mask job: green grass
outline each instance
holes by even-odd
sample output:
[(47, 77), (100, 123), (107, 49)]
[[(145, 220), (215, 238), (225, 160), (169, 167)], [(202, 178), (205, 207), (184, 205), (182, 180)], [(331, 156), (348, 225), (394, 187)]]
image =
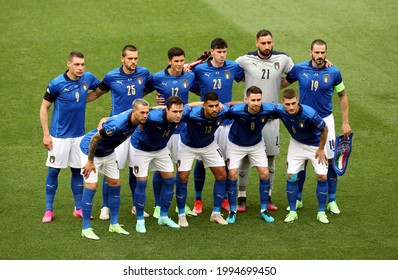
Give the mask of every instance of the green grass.
[[(1, 183), (0, 208), (1, 225), (0, 238), (0, 260), (102, 259), (111, 260), (157, 259), (162, 260), (186, 259), (303, 260), (396, 260), (398, 256), (398, 221), (395, 215), (398, 196), (397, 155), (397, 77), (397, 2), (392, 0), (372, 1), (260, 1), (250, 0), (240, 3), (214, 0), (190, 1), (41, 1), (17, 2), (0, 0), (0, 95), (1, 99), (0, 142), (2, 149), (0, 156)], [(209, 173), (204, 192), (204, 214), (197, 218), (189, 218), (190, 228), (174, 230), (158, 226), (153, 218), (147, 220), (147, 234), (143, 235), (135, 233), (135, 219), (130, 212), (130, 191), (128, 187), (126, 170), (122, 171), (122, 200), (120, 220), (132, 234), (128, 237), (107, 233), (108, 223), (98, 220), (101, 196), (99, 187), (93, 207), (95, 232), (102, 238), (99, 242), (91, 242), (80, 237), (81, 221), (72, 217), (73, 202), (69, 184), (70, 170), (62, 170), (55, 205), (55, 220), (50, 224), (41, 224), (45, 203), (46, 150), (42, 147), (42, 133), (39, 120), (39, 107), (48, 82), (66, 69), (67, 54), (74, 49), (81, 50), (86, 56), (86, 69), (101, 79), (106, 72), (119, 66), (121, 48), (128, 43), (139, 47), (140, 63), (154, 73), (167, 66), (167, 48), (177, 45), (185, 49), (187, 60), (192, 60), (209, 47), (210, 41), (216, 37), (223, 37), (229, 43), (228, 58), (233, 60), (241, 54), (255, 49), (255, 33), (262, 28), (271, 29), (276, 42), (275, 49), (286, 52), (297, 62), (309, 59), (309, 45), (312, 40), (319, 37), (328, 41), (330, 59), (342, 72), (350, 102), (350, 124), (355, 133), (353, 151), (347, 173), (339, 179), (338, 201), (343, 214), (329, 217), (331, 224), (322, 225), (316, 221), (315, 177), (310, 167), (304, 194), (304, 208), (299, 211), (299, 222), (288, 226), (284, 221), (286, 203), (284, 166), (289, 136), (282, 127), (281, 153), (278, 158), (273, 200), (281, 209), (274, 214), (276, 222), (268, 225), (259, 219), (259, 203), (256, 173), (252, 172), (248, 194), (248, 212), (238, 215), (237, 224), (223, 227), (209, 222), (212, 200), (212, 179)], [(109, 114), (110, 96), (106, 96), (88, 105), (86, 129), (95, 127), (100, 118)], [(335, 104), (336, 130), (340, 130), (341, 117), (337, 98)], [(236, 84), (234, 94), (236, 101), (242, 98), (243, 84)], [(148, 185), (148, 209), (153, 205), (151, 184)], [(193, 201), (193, 182), (189, 186), (189, 204)], [(153, 103), (153, 95), (147, 98)]]

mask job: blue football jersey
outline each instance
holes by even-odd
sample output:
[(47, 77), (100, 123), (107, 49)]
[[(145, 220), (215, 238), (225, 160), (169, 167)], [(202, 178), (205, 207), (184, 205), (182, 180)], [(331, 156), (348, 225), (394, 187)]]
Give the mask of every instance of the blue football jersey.
[(308, 145), (315, 146), (319, 146), (321, 133), (325, 125), (325, 123), (320, 115), (311, 107), (306, 105), (300, 104), (300, 109), (297, 115), (290, 115), (284, 108), (282, 104), (279, 104), (277, 108), (277, 114), (289, 132), (293, 139), (301, 143)]
[[(164, 98), (166, 103), (169, 97), (174, 95), (180, 97), (185, 105), (187, 104), (189, 99), (189, 91), (197, 92), (199, 86), (194, 74), (191, 72), (185, 72), (183, 71), (181, 75), (177, 76), (170, 75), (168, 72), (169, 66), (167, 68), (154, 74), (152, 84), (153, 88), (159, 93), (160, 93), (160, 97)], [(174, 133), (178, 135), (185, 125), (181, 123)]]
[(171, 96), (177, 96), (181, 98), (184, 104), (187, 104), (189, 99), (189, 92), (192, 91), (194, 92), (198, 90), (198, 84), (195, 78), (195, 75), (191, 72), (185, 72), (183, 71), (181, 75), (177, 76), (170, 75), (168, 72), (170, 66), (165, 69), (154, 74), (152, 84), (155, 89), (165, 101)]
[[(103, 157), (113, 153), (115, 148), (125, 141), (126, 139), (132, 135), (137, 126), (131, 123), (131, 119), (132, 109), (131, 109), (111, 117), (104, 122), (102, 126), (105, 132), (106, 136), (100, 140), (96, 149), (95, 156), (98, 157)], [(93, 129), (88, 133), (84, 136), (80, 144), (80, 147), (83, 153), (87, 155), (88, 153), (90, 142), (93, 135), (99, 130)]]
[(298, 80), (299, 84), (299, 94), (300, 92), (299, 100), (300, 104), (308, 105), (317, 111), (317, 112), (323, 119), (332, 113), (332, 98), (336, 86), (339, 86), (341, 92), (344, 88), (342, 77), (339, 69), (335, 66), (319, 68), (314, 68), (311, 64), (311, 60), (295, 65), (287, 76), (287, 80), (291, 83)]
[(217, 117), (209, 119), (204, 117), (204, 111), (203, 106), (194, 107), (189, 114), (186, 119), (187, 126), (180, 132), (181, 142), (190, 147), (197, 148), (202, 148), (207, 146), (211, 144), (214, 140), (214, 134), (217, 129), (221, 124), (222, 120), (228, 116), (229, 112), (229, 106), (224, 104), (223, 108), (219, 113)]
[[(157, 151), (162, 149), (166, 147), (169, 140), (174, 132), (178, 127), (182, 123), (176, 123), (168, 122), (166, 118), (166, 109), (154, 109), (149, 112), (147, 120), (142, 126), (137, 127), (133, 134), (131, 138), (131, 143), (134, 148), (144, 151)], [(186, 116), (188, 115), (191, 110), (191, 106), (184, 106), (183, 113), (181, 121), (185, 121)]]
[(47, 93), (52, 95), (55, 97), (51, 123), (50, 128), (50, 135), (57, 138), (71, 138), (83, 136), (85, 132), (85, 122), (86, 100), (89, 90), (94, 90), (101, 82), (92, 74), (88, 72), (84, 72), (82, 76), (77, 80), (71, 80), (65, 72), (52, 80), (47, 87)]
[(261, 107), (259, 112), (255, 114), (248, 113), (248, 103), (243, 103), (235, 105), (230, 109), (230, 116), (232, 117), (233, 121), (228, 135), (228, 139), (233, 143), (239, 146), (252, 146), (262, 141), (262, 130), (265, 125), (270, 118), (274, 118), (276, 115), (276, 111), (277, 103), (268, 103), (262, 102)]
[(132, 104), (135, 99), (142, 98), (144, 94), (144, 89), (147, 84), (151, 84), (152, 80), (152, 76), (147, 68), (141, 66), (137, 66), (136, 71), (131, 74), (127, 74), (123, 72), (122, 67), (114, 69), (106, 74), (103, 81), (108, 88), (103, 90), (111, 90), (112, 107), (111, 112), (111, 116), (118, 114), (132, 108)]
[(199, 82), (201, 101), (207, 92), (212, 91), (218, 94), (220, 102), (224, 103), (232, 101), (232, 89), (234, 80), (238, 82), (241, 81), (244, 75), (242, 68), (234, 61), (226, 60), (222, 67), (214, 67), (209, 59), (207, 62), (200, 64), (193, 68), (192, 72), (193, 71), (196, 77)]

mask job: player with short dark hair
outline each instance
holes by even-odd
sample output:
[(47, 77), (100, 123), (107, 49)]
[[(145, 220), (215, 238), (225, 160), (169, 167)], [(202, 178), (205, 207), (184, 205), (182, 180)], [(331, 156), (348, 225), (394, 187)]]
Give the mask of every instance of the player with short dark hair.
[[(46, 205), (44, 217), (42, 219), (43, 223), (51, 222), (54, 216), (53, 205), (58, 185), (58, 178), (61, 168), (65, 168), (70, 167), (72, 173), (71, 184), (75, 207), (73, 216), (82, 218), (81, 199), (83, 192), (83, 178), (80, 174), (81, 164), (79, 154), (79, 144), (85, 132), (85, 119), (86, 103), (88, 101), (89, 89), (95, 90), (101, 82), (92, 74), (85, 71), (85, 62), (84, 55), (78, 51), (73, 51), (69, 53), (67, 64), (68, 70), (64, 73), (53, 79), (49, 83), (40, 108), (40, 119), (43, 132), (43, 145), (48, 151), (47, 163), (48, 171), (46, 178)], [(49, 130), (48, 112), (53, 103), (54, 105), (50, 129)]]
[[(171, 96), (176, 96), (180, 97), (184, 104), (188, 104), (189, 92), (198, 93), (198, 84), (194, 74), (190, 71), (184, 71), (185, 57), (185, 51), (179, 47), (173, 47), (168, 50), (168, 66), (164, 69), (154, 74), (152, 84), (153, 88), (157, 91), (157, 95), (156, 100), (159, 105), (163, 105), (165, 101)], [(162, 179), (159, 173), (154, 171), (152, 181), (155, 199), (155, 207), (153, 216), (158, 219), (160, 215), (160, 194), (162, 182)], [(171, 153), (172, 160), (175, 165), (177, 163), (178, 147), (179, 135), (186, 123), (182, 122), (172, 135), (167, 145)], [(196, 212), (192, 212), (190, 208), (186, 206), (184, 211), (191, 216), (197, 216)]]
[[(216, 92), (222, 104), (232, 101), (232, 89), (234, 81), (238, 82), (242, 80), (244, 76), (242, 68), (235, 62), (226, 59), (227, 55), (228, 46), (225, 40), (221, 38), (215, 38), (210, 44), (212, 58), (192, 69), (199, 83), (201, 99), (202, 101), (205, 94), (210, 91)], [(193, 211), (199, 214), (202, 213), (202, 193), (206, 174), (203, 165), (200, 161), (196, 161), (195, 170), (194, 168), (195, 196), (194, 207)], [(226, 153), (226, 146), (229, 128), (231, 124), (231, 120), (224, 119), (222, 125), (217, 129), (215, 137), (225, 159)], [(227, 199), (223, 199), (222, 207), (228, 211), (230, 210), (229, 204)]]
[(203, 106), (199, 106), (192, 109), (186, 119), (186, 125), (180, 134), (178, 161), (178, 179), (176, 183), (176, 194), (179, 217), (178, 224), (183, 227), (188, 227), (188, 223), (186, 218), (185, 207), (187, 195), (187, 187), (190, 171), (192, 168), (192, 164), (195, 158), (200, 157), (205, 167), (211, 170), (215, 178), (213, 193), (214, 198), (213, 211), (210, 218), (211, 221), (224, 225), (228, 224), (221, 215), (220, 211), (223, 199), (226, 192), (226, 180), (227, 176), (225, 168), (224, 158), (214, 136), (215, 132), (222, 122), (222, 120), (228, 116), (229, 108), (227, 104), (220, 107), (218, 95), (214, 92), (210, 91), (203, 96), (204, 101)]
[(284, 91), (282, 98), (282, 103), (277, 106), (277, 115), (284, 124), (291, 136), (287, 158), (287, 178), (286, 191), (289, 204), (290, 210), (284, 221), (288, 223), (292, 223), (298, 219), (296, 205), (298, 189), (298, 173), (304, 166), (307, 160), (311, 161), (317, 176), (317, 184), (316, 191), (318, 202), (318, 207), (317, 220), (325, 224), (329, 223), (325, 212), (327, 197), (328, 183), (326, 174), (328, 173), (327, 157), (325, 151), (325, 145), (328, 132), (328, 128), (324, 121), (316, 112), (313, 108), (299, 103), (296, 93), (293, 89), (288, 89)]
[(227, 149), (228, 175), (227, 189), (228, 199), (230, 203), (231, 210), (227, 219), (227, 223), (235, 223), (236, 219), (236, 204), (237, 186), (238, 170), (241, 160), (247, 156), (252, 166), (256, 167), (259, 175), (260, 182), (259, 186), (261, 207), (260, 213), (260, 217), (267, 222), (273, 222), (274, 218), (269, 213), (267, 209), (267, 205), (270, 187), (269, 173), (264, 141), (262, 135), (262, 130), (265, 124), (271, 119), (275, 117), (276, 109), (276, 103), (270, 103), (262, 102), (262, 92), (260, 88), (256, 86), (250, 86), (246, 92), (245, 103), (234, 105), (230, 110), (230, 114), (233, 120), (228, 136)]
[(130, 146), (132, 155), (129, 165), (132, 169), (137, 179), (137, 186), (135, 190), (135, 201), (137, 212), (137, 218), (136, 231), (142, 234), (146, 232), (145, 222), (143, 213), (146, 202), (146, 191), (149, 166), (160, 173), (162, 180), (162, 184), (160, 196), (161, 207), (160, 216), (158, 220), (158, 225), (166, 225), (172, 228), (177, 228), (181, 227), (168, 217), (168, 212), (174, 193), (174, 167), (172, 162), (167, 144), (171, 136), (178, 127), (180, 123), (190, 111), (190, 106), (184, 106), (182, 100), (177, 96), (170, 96), (167, 101), (166, 109), (156, 109), (151, 111), (145, 124), (135, 130), (131, 138)]

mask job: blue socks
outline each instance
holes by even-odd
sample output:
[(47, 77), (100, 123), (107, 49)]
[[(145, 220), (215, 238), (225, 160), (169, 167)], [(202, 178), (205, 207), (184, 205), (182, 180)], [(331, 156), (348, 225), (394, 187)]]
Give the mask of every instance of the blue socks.
[(306, 178), (306, 169), (305, 169), (301, 171), (300, 170), (297, 176), (298, 176), (297, 181), (298, 185), (297, 200), (302, 201), (302, 194), (304, 185)]
[(194, 178), (195, 198), (197, 200), (201, 200), (202, 198), (202, 193), (204, 186), (205, 179), (206, 177), (206, 172), (203, 163), (197, 160), (194, 169)]
[(118, 217), (120, 206), (120, 186), (109, 186), (109, 192), (108, 203), (110, 210), (110, 224), (117, 224), (118, 222)]
[(176, 182), (176, 201), (178, 209), (179, 214), (182, 214), (186, 211), (184, 211), (187, 197), (187, 182), (182, 182), (178, 180)]
[(160, 195), (163, 181), (162, 177), (161, 177), (159, 172), (154, 172), (153, 175), (152, 183), (153, 187), (154, 197), (155, 202), (155, 206), (160, 206)]
[(144, 209), (146, 202), (146, 193), (147, 181), (141, 181), (137, 180), (136, 183), (135, 194), (134, 192), (136, 210), (137, 216), (137, 220), (144, 220)]
[(318, 200), (318, 212), (325, 211), (327, 198), (328, 194), (328, 181), (326, 180), (322, 181), (318, 181), (317, 184), (316, 193)]
[(102, 182), (103, 182), (102, 187), (102, 204), (101, 208), (105, 207), (109, 207), (108, 202), (109, 188), (108, 190), (109, 186), (104, 176)]
[(269, 198), (270, 184), (270, 180), (268, 179), (266, 180), (260, 179), (260, 183), (259, 188), (260, 193), (261, 211), (263, 211), (267, 209), (267, 203)]
[(50, 167), (49, 166), (48, 171), (46, 178), (46, 211), (49, 210), (53, 210), (53, 204), (56, 192), (58, 185), (58, 176), (60, 172), (60, 168), (54, 168)]
[(169, 216), (168, 215), (168, 211), (173, 198), (174, 193), (174, 189), (175, 177), (171, 177), (173, 178), (163, 179), (163, 182), (160, 195), (160, 201), (161, 207), (160, 216), (165, 217)]
[[(230, 209), (232, 212), (236, 212), (236, 208), (237, 192), (237, 180), (233, 180), (227, 179), (226, 182), (226, 187), (228, 199), (230, 205)], [(221, 207), (221, 204), (220, 205)]]
[(296, 211), (296, 201), (298, 197), (298, 183), (297, 181), (293, 182), (287, 181), (286, 187), (287, 199), (289, 204), (290, 210), (291, 211)]
[(94, 196), (96, 192), (96, 190), (92, 190), (87, 188), (85, 188), (82, 198), (82, 203), (83, 223), (83, 229), (86, 229), (91, 227), (90, 220), (90, 218), (92, 214), (92, 204)]
[(136, 186), (137, 184), (136, 177), (133, 172), (133, 168), (129, 167), (129, 186), (131, 191), (132, 197), (132, 206), (134, 206), (134, 198)]
[(76, 210), (80, 210), (82, 206), (81, 202), (83, 193), (83, 187), (84, 181), (83, 177), (80, 173), (81, 169), (75, 168), (70, 168), (72, 173), (71, 180), (71, 187), (74, 198), (74, 202)]
[(337, 182), (337, 175), (333, 167), (331, 166), (329, 166), (327, 175), (328, 191), (329, 199), (329, 203), (334, 201), (336, 200)]

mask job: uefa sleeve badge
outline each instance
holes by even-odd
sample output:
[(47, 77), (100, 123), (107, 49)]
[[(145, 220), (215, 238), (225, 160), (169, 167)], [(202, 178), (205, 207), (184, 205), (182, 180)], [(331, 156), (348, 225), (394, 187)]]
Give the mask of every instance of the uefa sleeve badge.
[(333, 163), (333, 167), (338, 176), (342, 176), (345, 172), (347, 168), (349, 157), (351, 153), (352, 149), (352, 139), (354, 134), (352, 131), (350, 135), (347, 139), (344, 139), (343, 135), (339, 135), (336, 137)]

